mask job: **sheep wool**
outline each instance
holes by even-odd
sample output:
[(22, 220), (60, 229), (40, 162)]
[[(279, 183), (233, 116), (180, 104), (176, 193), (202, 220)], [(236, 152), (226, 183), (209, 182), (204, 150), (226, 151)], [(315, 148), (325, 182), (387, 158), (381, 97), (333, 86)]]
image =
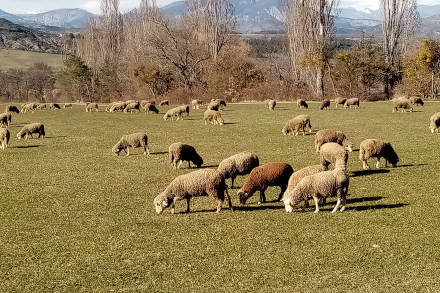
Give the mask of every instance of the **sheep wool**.
[(438, 112), (434, 114), (430, 117), (430, 127), (429, 127), (431, 132), (433, 133), (437, 132), (437, 133), (439, 132), (440, 124), (440, 112)]
[(405, 97), (397, 97), (399, 98), (395, 98), (391, 101), (393, 101), (393, 111), (391, 112), (396, 112), (400, 110), (402, 110), (402, 112), (405, 112), (407, 110), (410, 112), (414, 111), (413, 110), (411, 101)]
[(288, 181), (290, 177), (294, 171), (292, 167), (288, 164), (284, 163), (267, 163), (267, 164), (254, 168), (250, 173), (246, 181), (242, 187), (238, 192), (241, 204), (245, 204), (248, 198), (250, 198), (256, 191), (260, 191), (260, 203), (266, 202), (265, 191), (268, 187), (273, 186), (278, 186), (282, 189), (278, 197), (278, 200), (281, 200), (282, 196), (285, 191), (287, 187)]
[(17, 133), (17, 138), (20, 139), (24, 137), (25, 137), (26, 140), (30, 135), (33, 139), (33, 134), (38, 134), (38, 138), (40, 138), (42, 135), (44, 138), (45, 134), (45, 128), (43, 124), (39, 123), (32, 123), (30, 124), (24, 125), (22, 129), (21, 129), (19, 133)]
[(293, 135), (297, 136), (300, 131), (305, 135), (306, 128), (309, 128), (309, 132), (313, 131), (312, 130), (311, 122), (310, 121), (310, 117), (307, 115), (300, 115), (292, 119), (287, 122), (282, 130), (283, 135)]
[(97, 103), (87, 103), (86, 106), (85, 111), (88, 112), (92, 112), (94, 109), (97, 113), (99, 111), (99, 107)]
[(320, 110), (322, 110), (329, 109), (330, 107), (330, 100), (326, 99), (327, 100), (323, 100), (320, 106)]
[(225, 179), (231, 178), (231, 188), (233, 188), (235, 178), (240, 175), (244, 175), (248, 174), (255, 168), (259, 166), (259, 160), (258, 156), (250, 152), (243, 152), (229, 157), (220, 162), (217, 170), (225, 177)]
[(125, 112), (129, 113), (128, 112), (132, 113), (135, 112), (139, 112), (140, 110), (140, 103), (138, 102), (132, 102), (127, 104), (124, 110), (124, 112)]
[(333, 142), (329, 142), (324, 144), (320, 149), (320, 161), (322, 166), (327, 170), (329, 165), (332, 164), (336, 170), (337, 169), (346, 170), (348, 162), (348, 153), (345, 148), (338, 144)]
[(346, 98), (338, 97), (336, 98), (335, 99), (335, 106), (337, 109), (338, 105), (344, 105), (347, 99)]
[(306, 101), (302, 99), (298, 99), (297, 102), (297, 108), (301, 109), (299, 108), (304, 107), (306, 109), (308, 109), (308, 105)]
[(0, 148), (3, 150), (5, 150), (8, 146), (10, 138), (10, 133), (8, 129), (6, 128), (0, 128)]
[(209, 109), (204, 112), (204, 121), (206, 126), (208, 122), (214, 125), (223, 125), (224, 123), (224, 121), (221, 115), (220, 111), (210, 110)]
[(352, 149), (353, 145), (341, 131), (337, 131), (329, 129), (324, 129), (318, 131), (315, 136), (315, 148), (317, 153), (319, 153), (321, 146), (326, 143), (333, 142), (337, 143), (342, 146), (346, 148), (349, 152), (352, 152)]
[(344, 108), (346, 108), (346, 109), (351, 107), (352, 106), (356, 108), (359, 108), (360, 102), (359, 98), (350, 98), (352, 99), (348, 99), (345, 101)]
[(174, 143), (170, 145), (169, 150), (169, 160), (170, 164), (175, 168), (173, 169), (179, 169), (183, 161), (188, 161), (188, 168), (192, 167), (191, 166), (191, 162), (199, 168), (203, 165), (203, 160), (201, 156), (197, 152), (194, 147), (189, 145), (178, 142), (179, 143)]
[(153, 202), (157, 214), (162, 213), (165, 208), (170, 207), (171, 209), (171, 213), (174, 214), (176, 201), (186, 199), (187, 201), (187, 208), (186, 212), (190, 213), (190, 201), (192, 197), (205, 196), (213, 196), (218, 202), (216, 212), (219, 213), (223, 203), (227, 199), (229, 208), (232, 212), (233, 208), (232, 203), (228, 192), (224, 177), (217, 171), (212, 169), (202, 169), (204, 170), (199, 170), (186, 174), (178, 176), (167, 186), (165, 190), (156, 197)]
[(112, 152), (116, 154), (117, 156), (123, 149), (127, 156), (129, 156), (130, 155), (129, 148), (137, 148), (142, 147), (144, 150), (144, 155), (150, 155), (150, 152), (148, 146), (148, 137), (146, 133), (144, 132), (137, 132), (139, 133), (135, 133), (122, 136), (121, 138), (112, 149)]
[(393, 167), (397, 166), (398, 161), (399, 163), (399, 158), (395, 151), (389, 142), (378, 139), (367, 139), (361, 142), (360, 147), (359, 158), (363, 165), (363, 169), (369, 169), (367, 161), (368, 159), (373, 157), (377, 159), (376, 168), (380, 168), (380, 159), (383, 158), (385, 159), (385, 167), (387, 167), (388, 162), (392, 164)]

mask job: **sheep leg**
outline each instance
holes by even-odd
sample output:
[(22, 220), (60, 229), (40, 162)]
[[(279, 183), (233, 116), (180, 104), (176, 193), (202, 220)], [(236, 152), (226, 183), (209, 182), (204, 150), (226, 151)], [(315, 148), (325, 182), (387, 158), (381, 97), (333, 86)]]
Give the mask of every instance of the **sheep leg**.
[(187, 201), (187, 208), (186, 213), (190, 213), (190, 199), (188, 196)]
[(190, 161), (188, 161), (188, 168), (191, 168)]
[(363, 167), (364, 170), (370, 169), (366, 160), (364, 160), (362, 161)]
[(146, 146), (147, 153), (148, 157), (150, 155), (150, 151), (148, 146)]
[(231, 177), (231, 190), (234, 186), (234, 181), (235, 177)]
[(315, 195), (314, 194), (313, 198), (315, 205), (315, 209), (314, 213), (318, 213), (319, 211), (319, 198)]
[[(336, 213), (334, 212), (338, 211), (339, 208), (341, 204), (341, 198), (339, 195), (337, 201), (336, 205), (332, 211), (332, 213)], [(339, 194), (339, 191), (338, 192)]]
[(129, 156), (130, 154), (130, 150), (129, 152), (130, 148), (128, 146), (126, 150), (128, 150), (126, 152), (126, 156)]
[(285, 185), (281, 185), (283, 186), (279, 186), (281, 187), (281, 191), (278, 197), (278, 201), (282, 201), (282, 199), (283, 195), (287, 188), (287, 186)]
[(231, 211), (233, 211), (233, 207), (232, 205), (231, 198), (228, 192), (227, 185), (225, 191), (226, 198), (228, 202), (228, 206)]
[[(379, 169), (380, 167), (380, 158), (378, 158), (376, 164), (376, 168)], [(387, 167), (387, 164), (385, 164), (385, 167)]]
[(266, 202), (266, 198), (265, 195), (264, 190), (261, 190), (260, 193), (260, 202), (258, 204), (264, 203)]
[(221, 209), (223, 201), (219, 199), (218, 200), (218, 205), (217, 203), (216, 213), (219, 213)]
[(181, 169), (180, 168), (183, 162), (182, 160), (177, 161), (179, 162), (177, 165), (177, 169)]
[(174, 214), (175, 212), (175, 204), (177, 200), (177, 198), (174, 198), (172, 203), (171, 204), (170, 209), (171, 207), (171, 213)]

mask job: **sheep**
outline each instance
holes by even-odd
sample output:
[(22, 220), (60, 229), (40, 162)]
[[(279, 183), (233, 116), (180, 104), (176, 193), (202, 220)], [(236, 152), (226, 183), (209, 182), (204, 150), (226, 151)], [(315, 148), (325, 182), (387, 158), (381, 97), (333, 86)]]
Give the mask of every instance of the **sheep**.
[(137, 101), (133, 100), (128, 100), (124, 102), (127, 104), (127, 105), (133, 103), (139, 103)]
[(321, 165), (325, 167), (326, 170), (328, 170), (328, 167), (331, 163), (335, 169), (339, 169), (346, 170), (348, 161), (348, 153), (345, 148), (338, 144), (339, 143), (329, 142), (321, 146), (320, 151), (320, 161)]
[(335, 106), (337, 109), (338, 105), (345, 105), (345, 103), (347, 100), (346, 98), (340, 97), (336, 97), (334, 103), (335, 101)]
[(350, 106), (354, 106), (355, 108), (359, 108), (360, 102), (359, 98), (350, 98), (352, 99), (347, 99), (344, 104), (344, 108), (350, 108)]
[(167, 100), (162, 100), (159, 104), (159, 106), (169, 106), (169, 101)]
[(12, 113), (10, 112), (6, 112), (8, 113), (5, 113), (7, 117), (8, 122), (8, 126), (11, 124), (12, 120)]
[(440, 112), (438, 112), (434, 114), (430, 117), (430, 127), (429, 127), (431, 132), (433, 133), (437, 132), (437, 133), (439, 132), (440, 124)]
[(28, 139), (29, 134), (33, 139), (33, 135), (32, 134), (36, 133), (40, 136), (37, 137), (40, 138), (41, 136), (45, 137), (45, 128), (43, 124), (39, 123), (32, 123), (30, 124), (24, 125), (22, 129), (21, 129), (19, 133), (17, 133), (17, 138), (20, 139), (24, 137), (25, 137), (25, 139)]
[(5, 112), (11, 112), (19, 114), (20, 112), (20, 111), (16, 106), (12, 105), (8, 105), (6, 108)]
[(317, 132), (315, 138), (315, 148), (317, 153), (319, 153), (321, 146), (326, 143), (330, 142), (334, 142), (344, 147), (350, 152), (352, 152), (353, 145), (341, 131), (337, 131), (329, 129), (324, 129)]
[(320, 110), (329, 109), (330, 107), (330, 100), (326, 99), (327, 100), (323, 100), (320, 106)]
[(110, 112), (111, 108), (117, 103), (119, 102), (112, 102), (110, 103), (106, 106), (106, 107), (105, 111), (108, 112)]
[(152, 112), (156, 114), (159, 114), (159, 111), (154, 104), (148, 103), (146, 104), (145, 104), (143, 108), (145, 112), (145, 114)]
[(169, 150), (169, 162), (175, 169), (179, 169), (183, 161), (188, 161), (188, 168), (191, 168), (191, 162), (197, 166), (197, 169), (201, 167), (203, 163), (202, 157), (196, 152), (195, 148), (189, 145), (178, 142), (179, 143), (174, 143), (170, 145)]
[(283, 135), (288, 135), (286, 134), (298, 136), (299, 131), (302, 131), (303, 135), (305, 135), (305, 131), (308, 126), (310, 133), (312, 130), (311, 122), (310, 121), (310, 117), (307, 115), (299, 115), (292, 119), (287, 122), (282, 130)]
[(130, 147), (135, 148), (143, 147), (144, 151), (143, 155), (150, 155), (150, 152), (148, 146), (148, 137), (146, 133), (144, 132), (139, 132), (131, 134), (125, 135), (124, 134), (121, 138), (112, 149), (112, 152), (116, 154), (117, 156), (123, 149), (127, 156), (131, 155), (130, 154), (129, 149)]
[(396, 167), (398, 162), (399, 162), (399, 158), (395, 151), (389, 142), (378, 139), (367, 139), (362, 141), (360, 145), (360, 149), (359, 158), (363, 165), (363, 169), (369, 169), (367, 161), (369, 158), (373, 157), (377, 159), (376, 168), (380, 168), (380, 159), (383, 157), (385, 160), (385, 167), (387, 167), (388, 162), (392, 164), (393, 167)]
[(310, 199), (314, 199), (315, 205), (315, 213), (319, 213), (319, 203), (321, 199), (337, 196), (337, 201), (336, 205), (332, 211), (334, 213), (340, 210), (341, 212), (345, 210), (346, 197), (347, 197), (350, 179), (348, 174), (344, 170), (336, 169), (334, 170), (321, 172), (307, 176), (300, 181), (292, 191), (287, 194), (283, 199), (286, 212), (290, 213), (297, 204), (303, 201), (307, 201)]
[(47, 108), (47, 104), (43, 103), (38, 103), (36, 109), (41, 110), (46, 110)]
[(210, 110), (209, 109), (204, 112), (204, 121), (206, 126), (208, 121), (209, 122), (212, 124), (217, 125), (215, 124), (223, 125), (224, 123), (224, 121), (222, 117), (221, 116), (220, 111)]
[(297, 108), (301, 109), (301, 107), (305, 107), (303, 108), (308, 109), (308, 105), (306, 101), (302, 99), (298, 99), (297, 102)]
[(202, 105), (202, 102), (199, 100), (195, 99), (191, 101), (192, 108), (195, 109), (200, 109), (200, 105)]
[(10, 138), (10, 133), (8, 129), (6, 128), (0, 128), (0, 148), (3, 150), (5, 150), (8, 146)]
[(245, 183), (237, 193), (240, 199), (241, 204), (245, 204), (247, 199), (251, 197), (256, 191), (260, 191), (260, 203), (266, 202), (266, 198), (264, 193), (267, 188), (271, 186), (278, 186), (282, 189), (278, 197), (278, 201), (280, 201), (288, 185), (288, 181), (290, 177), (294, 171), (292, 167), (288, 164), (284, 163), (267, 163), (267, 164), (254, 168), (250, 173)]
[(36, 110), (37, 108), (37, 104), (35, 103), (27, 103), (22, 106), (22, 108), (21, 112), (24, 113), (29, 112), (27, 111), (32, 111), (32, 112)]
[(176, 177), (166, 188), (163, 192), (156, 196), (153, 202), (156, 213), (158, 214), (162, 213), (165, 208), (170, 207), (173, 215), (175, 212), (175, 203), (179, 200), (187, 199), (187, 207), (186, 212), (190, 213), (190, 201), (192, 197), (205, 196), (213, 196), (218, 202), (216, 212), (219, 213), (223, 203), (226, 199), (230, 210), (233, 211), (233, 207), (227, 188), (224, 177), (218, 172), (212, 169), (202, 169), (204, 170), (199, 170)]
[(395, 98), (391, 101), (393, 101), (393, 111), (391, 112), (396, 112), (401, 109), (404, 113), (407, 109), (410, 112), (414, 111), (413, 110), (410, 100), (405, 97), (397, 97), (399, 98)]
[(252, 153), (248, 152), (243, 152), (238, 154), (231, 156), (221, 161), (219, 165), (217, 170), (225, 177), (225, 179), (231, 178), (231, 188), (235, 187), (234, 186), (234, 182), (235, 178), (239, 175), (246, 175), (250, 173), (253, 169), (259, 166), (259, 160), (258, 156)]
[(60, 109), (61, 109), (60, 105), (56, 103), (50, 103), (49, 105), (49, 109), (53, 110)]
[(129, 113), (127, 112), (133, 113), (133, 111), (138, 111), (139, 113), (140, 109), (140, 103), (138, 102), (131, 102), (133, 103), (128, 103), (123, 111)]
[(112, 103), (114, 104), (110, 107), (109, 112), (120, 112), (124, 111), (125, 107), (126, 107), (126, 103), (124, 102), (115, 102), (117, 103)]
[(424, 106), (424, 103), (422, 99), (418, 97), (410, 97), (409, 99), (411, 104), (413, 105), (417, 105)]
[(99, 111), (99, 107), (97, 103), (87, 103), (85, 109), (86, 112), (92, 112), (94, 109), (97, 113)]
[(164, 116), (163, 117), (164, 120), (166, 120), (170, 117), (172, 121), (174, 116), (178, 118), (176, 120), (182, 119), (183, 121), (183, 115), (186, 111), (187, 115), (189, 115), (189, 106), (179, 106), (168, 110)]
[(0, 114), (0, 126), (9, 126), (9, 118), (8, 113), (4, 113)]
[(207, 108), (210, 110), (213, 110), (218, 111), (222, 106), (226, 107), (226, 102), (224, 100), (218, 99), (212, 99)]
[(73, 107), (71, 103), (65, 103), (64, 105), (64, 109), (71, 108)]
[(275, 111), (274, 110), (277, 103), (276, 100), (271, 100), (273, 99), (269, 100), (267, 105), (268, 105), (269, 110)]

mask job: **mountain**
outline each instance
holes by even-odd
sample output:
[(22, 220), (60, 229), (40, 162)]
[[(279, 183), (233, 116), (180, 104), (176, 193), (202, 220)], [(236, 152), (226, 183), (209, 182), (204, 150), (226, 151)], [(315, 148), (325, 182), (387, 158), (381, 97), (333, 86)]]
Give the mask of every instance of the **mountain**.
[(60, 53), (61, 43), (61, 38), (57, 34), (52, 34), (29, 28), (13, 23), (10, 21), (0, 17), (0, 49), (14, 49), (30, 51), (50, 53)]
[(46, 26), (50, 26), (66, 28), (71, 29), (77, 29), (84, 28), (89, 21), (93, 18), (97, 17), (96, 15), (82, 9), (58, 9), (47, 12), (36, 14), (29, 14), (17, 15), (20, 17), (27, 23), (36, 23), (41, 24)]

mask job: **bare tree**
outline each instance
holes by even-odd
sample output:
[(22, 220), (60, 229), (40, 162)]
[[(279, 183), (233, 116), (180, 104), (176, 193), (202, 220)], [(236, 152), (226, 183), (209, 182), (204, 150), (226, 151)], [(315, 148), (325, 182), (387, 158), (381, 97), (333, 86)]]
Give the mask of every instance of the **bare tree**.
[[(389, 65), (399, 70), (401, 67), (401, 60), (407, 46), (410, 37), (414, 34), (419, 22), (419, 16), (417, 10), (417, 0), (379, 0), (384, 19), (383, 24), (383, 43), (385, 58)], [(392, 89), (395, 83), (395, 79), (389, 76), (385, 78), (385, 85), (384, 90), (387, 97), (390, 97)]]
[(288, 32), (290, 61), (294, 80), (307, 83), (315, 92), (318, 96), (323, 96), (325, 91), (324, 84), (324, 78), (325, 68), (328, 64), (330, 45), (332, 39), (334, 35), (334, 16), (337, 12), (339, 0), (287, 0), (285, 12), (286, 28)]

